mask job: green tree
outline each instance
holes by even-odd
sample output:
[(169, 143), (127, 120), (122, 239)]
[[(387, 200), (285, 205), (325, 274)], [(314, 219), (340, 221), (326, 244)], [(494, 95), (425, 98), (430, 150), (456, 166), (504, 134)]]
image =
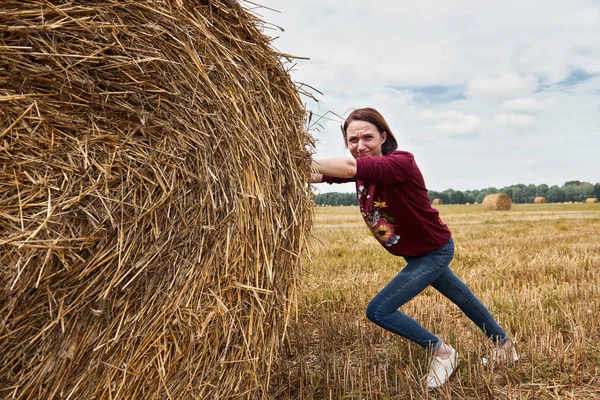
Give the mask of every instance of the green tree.
[(454, 204), (464, 204), (467, 202), (465, 194), (461, 191), (455, 191), (454, 194)]
[[(547, 202), (554, 203), (569, 201), (581, 202), (590, 197), (595, 197), (600, 198), (600, 183), (593, 184), (576, 180), (567, 182), (561, 187), (554, 185), (550, 187), (545, 184), (536, 185), (532, 184), (527, 185), (523, 184), (517, 184), (499, 189), (492, 187), (479, 190), (474, 190), (462, 191), (450, 189), (443, 191), (436, 191), (430, 190), (428, 193), (430, 201), (436, 198), (441, 199), (444, 204), (461, 204), (478, 202), (482, 202), (486, 195), (497, 193), (505, 193), (511, 198), (512, 202), (517, 204), (533, 202), (534, 198), (538, 196), (546, 197)], [(358, 205), (356, 193), (343, 193), (333, 192), (331, 193), (325, 193), (315, 196), (314, 201), (316, 205)]]
[(548, 203), (561, 203), (565, 201), (565, 194), (561, 188), (556, 185), (554, 185), (548, 189), (548, 192), (546, 198)]
[(477, 197), (478, 191), (466, 191), (465, 193), (464, 191), (466, 203), (467, 202), (472, 204), (476, 201)]
[(446, 191), (442, 192), (434, 191), (429, 191), (429, 195), (430, 201), (431, 203), (435, 198), (439, 198), (445, 204), (450, 204), (450, 201)]
[(533, 203), (534, 200), (536, 196), (537, 190), (537, 186), (533, 184), (530, 184), (523, 188), (525, 200), (522, 202), (527, 203)]
[(566, 201), (583, 202), (587, 198), (593, 196), (595, 191), (595, 187), (591, 183), (578, 181), (570, 181), (566, 182), (562, 189), (565, 193)]
[(466, 198), (463, 192), (461, 191), (456, 191), (452, 189), (450, 189), (445, 192), (446, 194), (447, 200), (448, 198), (447, 204), (465, 204), (466, 202)]
[(527, 202), (527, 199), (525, 190), (517, 186), (516, 186), (514, 187), (513, 188), (513, 202), (517, 204), (522, 204)]
[(594, 187), (591, 183), (584, 182), (575, 188), (577, 195), (578, 201), (584, 202), (586, 199), (594, 196)]
[(563, 194), (564, 192), (565, 201), (576, 201), (575, 198), (575, 186), (571, 184), (567, 185), (566, 183), (562, 188)]
[(330, 192), (332, 193), (326, 193), (318, 194), (314, 199), (315, 204), (320, 205), (325, 205), (338, 206), (342, 205), (346, 206), (353, 205), (358, 205), (357, 201), (356, 194), (350, 193)]
[(546, 200), (549, 200), (547, 199), (549, 187), (545, 184), (542, 184), (537, 187), (537, 196), (546, 197)]
[(430, 202), (431, 204), (435, 198), (440, 198), (440, 192), (430, 190), (429, 192), (428, 190), (428, 194)]

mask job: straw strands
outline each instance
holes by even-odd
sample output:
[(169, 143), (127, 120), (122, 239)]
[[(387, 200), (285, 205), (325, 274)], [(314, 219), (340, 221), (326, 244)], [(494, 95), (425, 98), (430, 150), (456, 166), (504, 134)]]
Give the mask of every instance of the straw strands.
[(510, 198), (505, 194), (499, 193), (497, 194), (492, 194), (485, 196), (485, 197), (482, 203), (484, 210), (510, 210), (512, 205)]
[(288, 315), (312, 214), (308, 190), (311, 141), (304, 128), (304, 110), (295, 87), (278, 54), (260, 31), (261, 21), (234, 1), (37, 1), (3, 0), (0, 21), (0, 398), (145, 399), (265, 397)]

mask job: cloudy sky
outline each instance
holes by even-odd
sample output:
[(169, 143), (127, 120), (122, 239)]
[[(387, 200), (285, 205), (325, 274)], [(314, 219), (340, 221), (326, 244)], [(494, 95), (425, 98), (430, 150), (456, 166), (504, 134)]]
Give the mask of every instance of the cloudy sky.
[[(413, 152), (430, 190), (463, 190), (505, 186), (518, 183), (560, 185), (572, 179), (600, 183), (600, 0), (517, 1), (461, 0), (255, 0), (262, 5), (278, 11), (255, 9), (265, 20), (284, 29), (268, 28), (266, 34), (278, 37), (272, 45), (281, 52), (310, 59), (296, 61), (292, 77), (319, 90), (318, 104), (306, 99), (308, 108), (318, 115), (325, 115), (314, 135), (318, 142), (316, 158), (349, 155), (342, 142), (338, 117), (354, 107), (372, 106), (382, 112), (398, 140), (401, 149)], [(321, 184), (319, 191), (353, 191), (353, 185), (333, 186)]]

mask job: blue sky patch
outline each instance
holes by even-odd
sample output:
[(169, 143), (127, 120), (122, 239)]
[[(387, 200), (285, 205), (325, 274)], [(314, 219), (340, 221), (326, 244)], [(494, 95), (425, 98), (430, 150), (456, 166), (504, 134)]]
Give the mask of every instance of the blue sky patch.
[(427, 86), (408, 86), (404, 87), (398, 86), (387, 86), (395, 90), (404, 91), (408, 90), (412, 92), (414, 96), (413, 99), (418, 102), (424, 104), (436, 104), (449, 102), (464, 99), (464, 86), (454, 85), (450, 86), (438, 85), (431, 85)]
[(600, 74), (591, 74), (579, 68), (574, 68), (571, 72), (568, 77), (560, 81), (555, 84), (557, 86), (573, 86), (577, 84), (597, 76), (600, 76)]

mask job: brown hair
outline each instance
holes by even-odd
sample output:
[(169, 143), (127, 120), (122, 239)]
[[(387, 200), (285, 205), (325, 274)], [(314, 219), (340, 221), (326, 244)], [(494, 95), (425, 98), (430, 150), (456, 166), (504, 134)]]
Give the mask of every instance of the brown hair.
[(356, 109), (346, 118), (341, 127), (345, 146), (348, 147), (346, 131), (350, 122), (358, 120), (368, 122), (376, 126), (380, 134), (386, 131), (386, 140), (382, 146), (382, 152), (384, 156), (397, 149), (398, 145), (396, 140), (387, 123), (381, 114), (373, 108), (365, 107), (367, 108), (362, 108)]

